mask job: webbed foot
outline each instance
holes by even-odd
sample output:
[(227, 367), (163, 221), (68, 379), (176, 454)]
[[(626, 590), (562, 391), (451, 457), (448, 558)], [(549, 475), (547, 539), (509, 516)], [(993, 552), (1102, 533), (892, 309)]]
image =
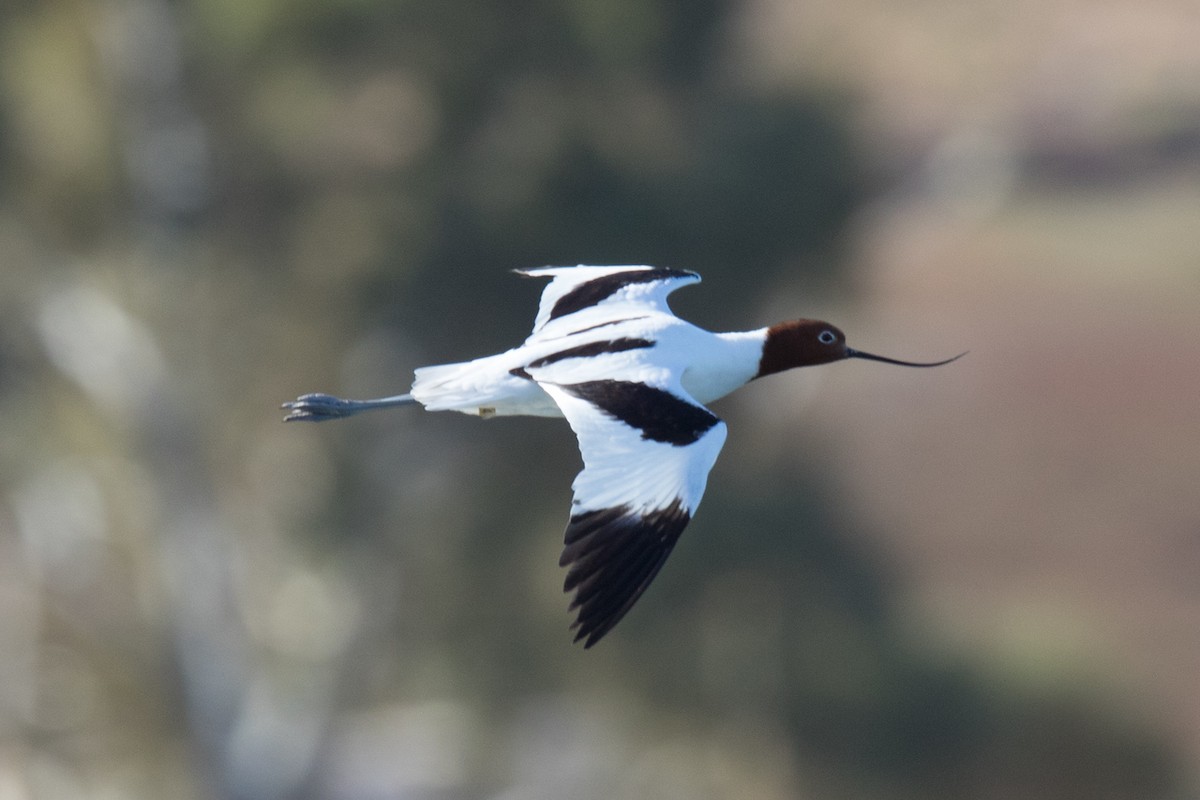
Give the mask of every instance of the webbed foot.
[(330, 395), (322, 393), (311, 393), (300, 396), (294, 401), (283, 403), (281, 407), (290, 411), (283, 421), (305, 421), (318, 422), (345, 417), (353, 414), (360, 410), (359, 404), (354, 401), (349, 401)]

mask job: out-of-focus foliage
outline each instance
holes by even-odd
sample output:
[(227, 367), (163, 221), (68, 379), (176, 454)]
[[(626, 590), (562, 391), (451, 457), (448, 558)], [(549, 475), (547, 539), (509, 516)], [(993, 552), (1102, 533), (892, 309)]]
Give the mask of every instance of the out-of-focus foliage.
[[(19, 798), (1027, 797), (1182, 797), (1190, 749), (1160, 714), (1141, 713), (1120, 670), (1023, 669), (928, 633), (908, 604), (911, 580), (856, 507), (829, 442), (791, 418), (806, 396), (787, 383), (771, 403), (722, 405), (734, 431), (701, 513), (652, 590), (615, 632), (591, 652), (571, 647), (556, 555), (578, 457), (566, 425), (541, 419), (489, 422), (411, 411), (322, 427), (279, 425), (278, 403), (310, 389), (362, 396), (402, 391), (412, 367), (484, 354), (520, 341), (541, 286), (508, 275), (510, 267), (578, 263), (652, 263), (700, 270), (707, 282), (677, 298), (684, 315), (713, 328), (757, 327), (872, 281), (843, 271), (894, 226), (922, 231), (921, 202), (934, 196), (951, 219), (985, 219), (1014, 189), (1104, 173), (1104, 147), (1031, 150), (1024, 173), (1008, 139), (963, 134), (928, 143), (954, 120), (913, 105), (881, 127), (872, 90), (889, 71), (846, 68), (833, 43), (867, 55), (915, 34), (872, 6), (810, 4), (799, 26), (773, 3), (651, 0), (308, 0), (304, 2), (113, 0), (91, 4), (44, 0), (0, 6), (0, 684), (0, 796)], [(1148, 135), (1147, 160), (1196, 171), (1195, 124), (1168, 114)], [(970, 452), (941, 443), (973, 475)], [(928, 491), (913, 506), (937, 510), (942, 499)], [(904, 441), (915, 459), (936, 446)], [(925, 531), (944, 531), (930, 510)]]

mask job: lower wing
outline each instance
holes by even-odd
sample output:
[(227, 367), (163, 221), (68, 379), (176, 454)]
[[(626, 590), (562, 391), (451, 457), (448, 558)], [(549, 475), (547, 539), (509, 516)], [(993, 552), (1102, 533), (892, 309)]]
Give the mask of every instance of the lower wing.
[(602, 380), (570, 384), (539, 383), (559, 406), (577, 436), (585, 467), (573, 483), (574, 497), (560, 565), (569, 567), (563, 589), (576, 592), (571, 607), (578, 610), (575, 642), (584, 639), (586, 648), (596, 643), (627, 613), (657, 574), (701, 501), (708, 475), (726, 438), (726, 426), (720, 419), (688, 397), (680, 386), (669, 390), (634, 381)]

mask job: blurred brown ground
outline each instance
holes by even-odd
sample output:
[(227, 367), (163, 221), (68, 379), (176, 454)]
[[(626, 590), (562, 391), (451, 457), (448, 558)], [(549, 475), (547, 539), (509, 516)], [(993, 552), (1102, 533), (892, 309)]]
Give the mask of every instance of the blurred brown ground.
[[(752, 17), (759, 67), (776, 80), (810, 80), (813, 74), (850, 78), (863, 100), (860, 133), (879, 161), (912, 175), (893, 195), (881, 198), (854, 226), (854, 279), (862, 291), (844, 326), (863, 349), (920, 358), (972, 351), (947, 374), (911, 376), (849, 366), (821, 379), (821, 391), (793, 421), (798, 427), (820, 417), (820, 441), (837, 465), (844, 494), (902, 568), (909, 612), (932, 637), (966, 642), (1035, 682), (1117, 681), (1141, 714), (1168, 719), (1200, 764), (1200, 190), (1200, 6), (1190, 3), (821, 3), (766, 3)], [(788, 407), (786, 386), (752, 400), (765, 425)]]

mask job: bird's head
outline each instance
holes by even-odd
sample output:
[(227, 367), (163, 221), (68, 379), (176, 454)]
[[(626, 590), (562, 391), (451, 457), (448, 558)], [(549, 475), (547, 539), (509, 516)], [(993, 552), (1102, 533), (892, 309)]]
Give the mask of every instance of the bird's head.
[(797, 367), (817, 365), (853, 358), (857, 358), (910, 367), (933, 367), (947, 364), (961, 357), (965, 352), (945, 360), (933, 362), (909, 362), (876, 355), (848, 347), (844, 333), (834, 325), (820, 320), (800, 319), (773, 325), (767, 331), (757, 378)]

